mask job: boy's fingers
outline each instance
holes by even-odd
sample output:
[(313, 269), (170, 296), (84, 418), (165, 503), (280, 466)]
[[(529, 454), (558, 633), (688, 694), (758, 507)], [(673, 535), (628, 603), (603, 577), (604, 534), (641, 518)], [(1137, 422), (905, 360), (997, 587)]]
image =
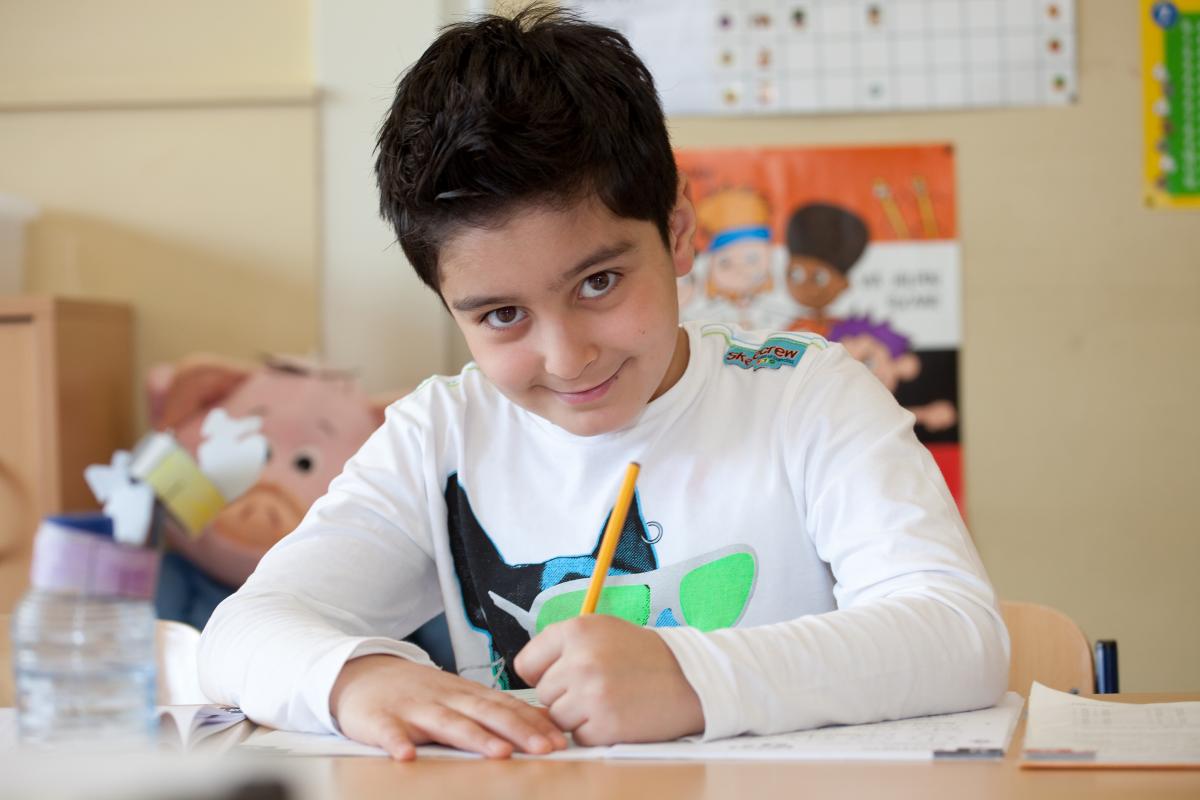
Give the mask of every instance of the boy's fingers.
[(583, 743), (578, 739), (577, 730), (588, 721), (587, 712), (580, 703), (573, 702), (569, 692), (560, 697), (550, 709), (550, 714), (555, 723), (564, 731), (571, 731), (576, 743)]
[(538, 700), (548, 709), (556, 703), (569, 688), (571, 675), (567, 660), (559, 659), (544, 671), (538, 683), (536, 690)]
[(581, 725), (577, 726), (573, 733), (573, 737), (578, 745), (586, 747), (602, 746), (616, 743), (602, 735), (596, 729), (596, 725), (585, 720)]
[(551, 625), (531, 639), (517, 655), (513, 663), (514, 668), (519, 676), (530, 686), (536, 686), (544, 673), (562, 654), (564, 638), (560, 624)]
[(415, 710), (409, 716), (410, 721), (419, 726), (428, 737), (436, 741), (459, 749), (478, 753), (490, 758), (505, 758), (512, 754), (512, 744), (487, 730), (483, 726), (455, 710), (439, 705), (428, 705)]
[(387, 752), (394, 759), (402, 761), (414, 760), (416, 753), (415, 746), (402, 723), (394, 718), (387, 717), (377, 726), (377, 739), (376, 744)]
[(503, 693), (499, 693), (499, 700), (505, 707), (513, 708), (514, 712), (559, 748), (567, 747), (567, 741), (561, 730), (554, 723), (550, 717), (548, 708), (534, 706)]
[(463, 694), (448, 698), (444, 701), (447, 706), (469, 718), (528, 753), (546, 753), (555, 748), (550, 735), (554, 725), (544, 717), (539, 721), (536, 717), (541, 715), (526, 715), (523, 709), (515, 707), (506, 702), (497, 702), (490, 698)]

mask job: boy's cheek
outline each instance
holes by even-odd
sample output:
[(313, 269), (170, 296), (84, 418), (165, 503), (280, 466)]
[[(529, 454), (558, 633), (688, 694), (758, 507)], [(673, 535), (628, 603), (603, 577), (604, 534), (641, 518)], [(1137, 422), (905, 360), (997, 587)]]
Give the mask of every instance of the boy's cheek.
[(487, 378), (505, 395), (513, 402), (525, 408), (529, 405), (527, 395), (531, 388), (532, 379), (529, 374), (504, 361), (488, 363), (476, 360), (476, 364)]

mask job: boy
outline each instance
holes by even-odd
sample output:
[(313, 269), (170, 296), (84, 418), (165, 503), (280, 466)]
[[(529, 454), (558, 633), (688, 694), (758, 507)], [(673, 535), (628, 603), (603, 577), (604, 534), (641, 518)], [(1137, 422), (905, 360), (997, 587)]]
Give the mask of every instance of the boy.
[[(200, 643), (202, 686), (211, 699), (237, 703), (254, 719), (277, 727), (340, 732), (405, 759), (420, 742), (436, 741), (496, 757), (565, 747), (564, 731), (582, 745), (769, 732), (988, 706), (1005, 691), (1008, 641), (983, 569), (933, 462), (912, 436), (912, 420), (861, 364), (814, 335), (747, 333), (721, 325), (679, 324), (675, 280), (691, 268), (696, 214), (674, 162), (652, 78), (619, 34), (550, 10), (532, 9), (512, 20), (490, 17), (448, 28), (403, 78), (379, 139), (377, 170), (382, 209), (416, 271), (441, 297), (476, 359), (454, 378), (433, 378), (399, 403), (295, 531), (269, 552), (244, 587), (218, 608)], [(576, 616), (621, 475), (631, 459), (643, 466), (598, 616)], [(445, 608), (459, 675), (434, 670), (421, 651), (399, 639)], [(534, 687), (546, 710), (538, 711), (493, 688)]]

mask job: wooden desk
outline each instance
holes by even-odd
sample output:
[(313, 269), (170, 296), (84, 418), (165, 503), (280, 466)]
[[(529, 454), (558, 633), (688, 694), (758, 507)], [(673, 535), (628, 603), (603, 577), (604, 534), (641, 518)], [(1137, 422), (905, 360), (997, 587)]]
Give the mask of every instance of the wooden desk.
[[(430, 759), (401, 763), (378, 757), (236, 758), (233, 752), (220, 772), (227, 784), (237, 787), (239, 768), (259, 769), (258, 775), (281, 776), (303, 788), (302, 797), (324, 800), (372, 800), (379, 798), (470, 800), (545, 798), (552, 800), (670, 800), (677, 798), (727, 800), (837, 798), (841, 800), (882, 797), (944, 800), (1074, 800), (1176, 800), (1200, 798), (1200, 770), (1019, 769), (1024, 730), (1019, 724), (1005, 760), (949, 763), (853, 763), (574, 761)], [(0, 797), (37, 797), (39, 792), (18, 788), (56, 783), (52, 796), (67, 798), (113, 797), (213, 797), (213, 769), (223, 763), (201, 758), (161, 764), (162, 755), (152, 754), (140, 761), (108, 757), (72, 765), (69, 754), (36, 764), (37, 759), (0, 748), (0, 784)], [(1104, 699), (1132, 702), (1200, 700), (1200, 695), (1108, 695)], [(33, 780), (20, 769), (41, 768)]]
[[(708, 763), (425, 760), (406, 764), (373, 758), (326, 758), (334, 796), (348, 800), (403, 797), (478, 800), (489, 798), (554, 798), (558, 800), (614, 800), (688, 798), (736, 799), (837, 797), (848, 800), (882, 796), (900, 798), (1019, 798), (1023, 800), (1053, 800), (1121, 798), (1152, 800), (1159, 798), (1200, 798), (1200, 770), (1023, 770), (1018, 767), (1025, 725), (1021, 722), (1004, 761), (963, 763)], [(1108, 695), (1101, 699), (1137, 702), (1200, 700), (1200, 695)]]

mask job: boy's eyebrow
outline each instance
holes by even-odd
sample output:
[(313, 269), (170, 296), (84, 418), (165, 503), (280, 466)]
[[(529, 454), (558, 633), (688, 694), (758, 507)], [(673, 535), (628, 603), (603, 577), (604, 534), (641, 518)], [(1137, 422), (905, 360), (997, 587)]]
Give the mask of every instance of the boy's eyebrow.
[[(583, 258), (575, 265), (566, 271), (550, 285), (550, 291), (555, 292), (572, 282), (578, 275), (599, 264), (624, 254), (635, 247), (632, 241), (625, 240), (609, 245), (604, 245)], [(452, 307), (457, 311), (468, 312), (487, 306), (502, 306), (516, 304), (519, 299), (513, 296), (493, 295), (491, 296), (468, 296), (452, 303)]]

